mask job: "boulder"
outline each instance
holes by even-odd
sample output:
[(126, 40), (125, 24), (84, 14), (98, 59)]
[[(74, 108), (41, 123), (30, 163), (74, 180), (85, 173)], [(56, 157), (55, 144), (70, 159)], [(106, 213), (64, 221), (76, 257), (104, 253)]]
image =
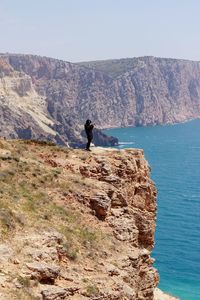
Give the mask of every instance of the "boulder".
[(7, 261), (12, 257), (13, 253), (12, 249), (7, 245), (5, 244), (1, 244), (0, 247), (0, 262)]
[(30, 271), (30, 276), (32, 279), (36, 279), (40, 282), (45, 282), (54, 283), (55, 280), (58, 276), (60, 272), (60, 268), (59, 267), (55, 265), (51, 265), (44, 263), (39, 263), (36, 262), (32, 263), (27, 263), (26, 265), (31, 272)]
[(52, 285), (45, 285), (44, 290), (43, 288), (41, 292), (43, 299), (44, 300), (57, 300), (66, 299), (67, 293), (68, 293), (67, 290), (61, 287)]
[(108, 213), (110, 209), (111, 205), (111, 200), (107, 195), (107, 194), (102, 192), (97, 194), (92, 198), (91, 198), (90, 202), (91, 208), (95, 211), (98, 218), (100, 219), (104, 219)]

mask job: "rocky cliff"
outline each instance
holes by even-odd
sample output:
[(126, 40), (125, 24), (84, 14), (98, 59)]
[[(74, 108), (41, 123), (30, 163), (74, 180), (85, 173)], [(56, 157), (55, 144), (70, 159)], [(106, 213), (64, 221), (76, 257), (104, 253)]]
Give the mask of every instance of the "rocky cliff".
[[(84, 117), (80, 115), (80, 96), (82, 75), (81, 70), (86, 69), (66, 62), (48, 58), (24, 55), (0, 55), (0, 135), (4, 137), (30, 139), (49, 140), (62, 145), (80, 146), (85, 141), (83, 131), (85, 121), (90, 116), (88, 108), (84, 108), (85, 112)], [(94, 143), (97, 145), (112, 146), (117, 144), (117, 139), (112, 137), (108, 137), (96, 127), (94, 137)]]
[(9, 142), (0, 140), (0, 208), (0, 228), (1, 232), (0, 257), (0, 299), (12, 300), (19, 299), (36, 299), (51, 300), (58, 299), (129, 300), (154, 299), (154, 292), (159, 280), (157, 272), (152, 265), (154, 261), (150, 256), (154, 243), (154, 237), (156, 213), (156, 189), (150, 178), (150, 168), (144, 157), (143, 151), (138, 149), (122, 150), (108, 150), (97, 148), (91, 153), (85, 151), (62, 148), (42, 142), (24, 141)]
[[(192, 61), (146, 57), (75, 64), (50, 58), (27, 55), (0, 55), (0, 123), (2, 136), (26, 138), (48, 139), (58, 143), (76, 145), (85, 140), (81, 133), (85, 120), (89, 118), (95, 121), (96, 127), (101, 128), (128, 126), (140, 126), (173, 123), (200, 117), (200, 63)], [(95, 144), (113, 145), (118, 141), (112, 138), (109, 140), (99, 132), (95, 135)]]

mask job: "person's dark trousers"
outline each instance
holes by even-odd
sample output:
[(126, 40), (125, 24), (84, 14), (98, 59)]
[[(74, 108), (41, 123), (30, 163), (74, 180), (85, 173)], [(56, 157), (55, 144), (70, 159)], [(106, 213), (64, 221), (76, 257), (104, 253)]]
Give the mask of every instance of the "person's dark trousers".
[(86, 145), (86, 150), (90, 150), (90, 146), (92, 139), (93, 138), (87, 137), (88, 141)]

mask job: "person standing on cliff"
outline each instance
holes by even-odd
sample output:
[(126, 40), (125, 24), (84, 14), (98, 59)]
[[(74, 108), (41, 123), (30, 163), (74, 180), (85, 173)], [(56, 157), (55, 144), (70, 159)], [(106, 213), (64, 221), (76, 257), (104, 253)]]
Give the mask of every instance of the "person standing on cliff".
[(91, 151), (90, 149), (90, 145), (93, 138), (93, 131), (92, 133), (94, 126), (91, 121), (92, 120), (87, 119), (89, 120), (86, 120), (86, 121), (85, 125), (84, 125), (87, 138), (88, 141), (86, 145), (86, 149), (84, 150)]

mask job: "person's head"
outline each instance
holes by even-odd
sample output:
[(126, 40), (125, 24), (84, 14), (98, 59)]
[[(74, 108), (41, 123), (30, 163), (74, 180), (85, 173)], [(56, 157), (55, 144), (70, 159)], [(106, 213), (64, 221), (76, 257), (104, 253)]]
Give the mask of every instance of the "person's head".
[(91, 124), (91, 120), (87, 119), (86, 121), (86, 125), (90, 125)]

